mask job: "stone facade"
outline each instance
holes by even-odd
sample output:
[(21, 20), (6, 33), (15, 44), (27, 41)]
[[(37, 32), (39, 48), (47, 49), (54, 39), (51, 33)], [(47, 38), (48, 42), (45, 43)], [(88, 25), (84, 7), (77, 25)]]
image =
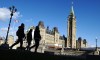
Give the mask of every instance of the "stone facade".
[[(46, 46), (58, 47), (62, 47), (62, 45), (66, 44), (64, 43), (65, 41), (63, 36), (60, 36), (59, 31), (58, 33), (58, 29), (59, 28), (55, 27), (51, 30), (50, 31), (49, 27), (45, 28), (43, 21), (41, 21), (38, 23), (40, 30), (41, 38), (42, 38), (40, 42), (40, 46), (41, 45), (45, 43)], [(35, 28), (34, 26), (29, 29), (33, 28), (31, 29), (33, 29), (33, 33)], [(31, 34), (34, 35), (34, 34), (35, 33)], [(34, 39), (33, 42), (34, 44)]]
[(80, 37), (77, 41), (76, 38), (76, 18), (74, 12), (73, 6), (72, 5), (70, 13), (68, 17), (68, 21), (67, 24), (68, 22), (67, 29), (67, 38), (66, 45), (64, 45), (68, 48), (76, 48), (74, 49), (79, 48), (87, 47), (87, 43), (86, 39), (82, 40)]
[[(82, 40), (80, 40), (78, 39), (77, 41), (76, 36), (76, 18), (74, 12), (73, 5), (71, 8), (71, 11), (68, 17), (68, 21), (67, 30), (67, 38), (64, 36), (60, 36), (59, 32), (57, 27), (55, 27), (51, 30), (50, 31), (49, 27), (45, 28), (43, 21), (39, 21), (38, 25), (40, 29), (40, 33), (42, 38), (40, 42), (40, 44), (42, 44), (54, 46), (58, 46), (62, 47), (63, 46), (69, 48), (76, 48), (74, 49), (78, 48), (87, 47), (87, 43), (86, 39)], [(34, 26), (30, 28), (32, 28), (34, 31), (35, 27)], [(34, 33), (31, 34), (34, 35)]]
[(73, 7), (72, 5), (70, 15), (68, 17), (68, 22), (67, 33), (68, 31), (67, 36), (67, 47), (72, 48), (76, 48), (76, 19), (74, 13)]
[(76, 48), (80, 49), (83, 48), (87, 47), (87, 43), (86, 39), (81, 40), (83, 39), (81, 38), (80, 36), (76, 42), (77, 44), (76, 43)]
[[(8, 41), (7, 42), (9, 45), (10, 47), (14, 42), (14, 36), (13, 35), (9, 35), (8, 37)], [(5, 42), (5, 38), (1, 37), (0, 38), (0, 45), (4, 43)]]
[(4, 41), (3, 37), (0, 37), (0, 45), (4, 43)]
[(10, 47), (14, 42), (14, 36), (13, 35), (9, 35), (8, 38), (8, 43)]

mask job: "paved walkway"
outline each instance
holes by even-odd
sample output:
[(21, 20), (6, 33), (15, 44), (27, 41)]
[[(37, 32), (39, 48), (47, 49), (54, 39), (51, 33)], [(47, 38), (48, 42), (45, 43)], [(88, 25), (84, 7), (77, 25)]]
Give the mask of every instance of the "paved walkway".
[[(68, 56), (60, 55), (56, 55), (45, 53), (34, 53), (29, 51), (21, 50), (4, 50), (0, 49), (0, 60), (13, 60), (11, 59), (16, 60), (88, 60), (86, 59), (90, 60), (90, 57), (92, 56), (88, 56), (87, 58), (81, 58), (81, 56)], [(97, 60), (97, 58), (100, 58), (100, 56), (93, 56), (91, 57), (95, 59), (96, 58), (96, 60)], [(100, 59), (99, 59), (99, 60), (100, 60)]]

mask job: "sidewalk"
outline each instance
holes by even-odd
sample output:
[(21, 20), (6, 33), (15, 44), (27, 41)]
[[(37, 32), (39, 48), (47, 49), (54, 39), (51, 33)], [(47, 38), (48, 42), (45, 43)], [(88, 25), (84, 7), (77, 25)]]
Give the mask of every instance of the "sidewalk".
[[(86, 58), (80, 58), (80, 56), (67, 56), (59, 55), (55, 55), (44, 53), (34, 53), (29, 51), (21, 50), (23, 51), (19, 50), (1, 50), (0, 48), (0, 60), (84, 60), (88, 59), (89, 60), (91, 56), (89, 56), (85, 59)], [(98, 58), (96, 57), (100, 58), (100, 56), (95, 56), (93, 57), (92, 55), (92, 59), (93, 58), (97, 60), (96, 58)]]

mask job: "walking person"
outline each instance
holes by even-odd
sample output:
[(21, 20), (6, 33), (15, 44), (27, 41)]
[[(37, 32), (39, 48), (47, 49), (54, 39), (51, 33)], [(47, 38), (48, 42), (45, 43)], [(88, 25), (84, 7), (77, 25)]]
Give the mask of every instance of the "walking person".
[(32, 30), (34, 29), (30, 29), (28, 33), (27, 34), (27, 42), (28, 44), (26, 48), (27, 48), (28, 51), (30, 46), (31, 45), (32, 37)]
[(22, 22), (20, 27), (19, 25), (17, 32), (16, 33), (16, 34), (18, 37), (17, 41), (13, 44), (11, 45), (10, 49), (14, 48), (12, 47), (14, 46), (19, 43), (20, 43), (20, 47), (22, 50), (23, 40), (24, 36), (25, 38), (24, 29), (24, 24)]
[(41, 37), (40, 33), (39, 26), (36, 26), (34, 33), (34, 38), (35, 44), (29, 48), (30, 51), (30, 49), (35, 47), (35, 53), (36, 53), (39, 46), (39, 43), (41, 39)]

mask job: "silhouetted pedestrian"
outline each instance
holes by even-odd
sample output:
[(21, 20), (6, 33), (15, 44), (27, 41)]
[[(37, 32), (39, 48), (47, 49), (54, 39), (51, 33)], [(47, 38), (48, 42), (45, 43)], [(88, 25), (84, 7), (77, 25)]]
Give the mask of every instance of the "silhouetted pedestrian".
[(35, 44), (34, 45), (30, 47), (30, 49), (34, 47), (35, 47), (35, 51), (36, 53), (39, 46), (39, 43), (41, 39), (40, 30), (39, 31), (39, 26), (36, 26), (34, 33), (34, 38)]
[(9, 48), (12, 49), (12, 47), (19, 43), (20, 43), (20, 47), (22, 50), (23, 40), (24, 36), (25, 38), (24, 29), (24, 24), (22, 22), (21, 26), (19, 26), (17, 31), (16, 34), (18, 37), (17, 41)]
[(32, 30), (34, 29), (30, 29), (28, 33), (27, 34), (27, 42), (28, 44), (26, 48), (27, 48), (28, 51), (30, 46), (31, 45), (32, 37)]

